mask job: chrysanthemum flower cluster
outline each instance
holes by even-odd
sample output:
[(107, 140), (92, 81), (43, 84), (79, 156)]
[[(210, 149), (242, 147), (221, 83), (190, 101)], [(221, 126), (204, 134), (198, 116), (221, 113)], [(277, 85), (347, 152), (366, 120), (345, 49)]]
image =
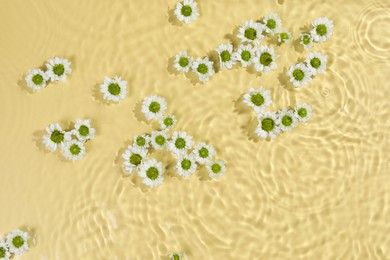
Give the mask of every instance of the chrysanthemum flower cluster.
[(244, 95), (243, 103), (247, 105), (253, 109), (256, 114), (258, 121), (258, 125), (255, 132), (261, 138), (265, 139), (269, 137), (273, 139), (280, 133), (290, 131), (298, 125), (298, 122), (307, 122), (311, 118), (312, 114), (312, 107), (306, 104), (300, 103), (293, 108), (288, 108), (284, 109), (274, 112), (264, 110), (273, 103), (272, 102), (270, 94), (270, 90), (267, 90), (260, 86), (259, 90), (251, 88), (248, 93)]
[(133, 140), (133, 144), (128, 146), (127, 150), (121, 155), (124, 160), (123, 165), (123, 169), (126, 174), (132, 174), (136, 172), (143, 179), (143, 183), (150, 187), (154, 187), (160, 185), (164, 179), (162, 162), (147, 157), (154, 150), (167, 150), (177, 159), (176, 170), (179, 175), (187, 178), (196, 171), (200, 165), (205, 165), (209, 172), (209, 176), (213, 178), (221, 176), (225, 171), (225, 163), (222, 161), (212, 161), (216, 153), (214, 149), (211, 145), (201, 142), (194, 147), (193, 137), (182, 131), (175, 131), (170, 136), (169, 131), (175, 126), (177, 121), (175, 116), (171, 114), (165, 114), (167, 107), (166, 101), (163, 97), (155, 96), (149, 96), (144, 99), (142, 105), (142, 111), (147, 120), (158, 120), (160, 126), (159, 130), (155, 131), (150, 134), (146, 134), (135, 136)]
[(311, 23), (312, 27), (312, 29), (308, 32), (302, 33), (300, 36), (300, 42), (303, 46), (305, 50), (310, 48), (313, 47), (314, 43), (320, 43), (329, 40), (333, 32), (333, 22), (327, 18), (325, 17), (321, 17), (323, 18), (318, 18)]
[(197, 4), (194, 0), (185, 0), (182, 2), (177, 2), (175, 8), (174, 13), (178, 21), (183, 22), (183, 23), (188, 24), (197, 19), (199, 15), (199, 10)]
[(95, 129), (91, 127), (91, 119), (77, 119), (73, 129), (67, 130), (69, 131), (64, 131), (58, 123), (54, 123), (49, 125), (46, 129), (46, 133), (43, 137), (42, 141), (45, 146), (49, 151), (54, 152), (59, 148), (66, 159), (71, 160), (79, 160), (83, 158), (86, 154), (85, 143), (90, 140), (94, 139), (95, 133)]
[(28, 242), (29, 238), (29, 234), (26, 232), (16, 229), (8, 234), (5, 240), (1, 238), (0, 239), (0, 259), (3, 260), (8, 260), (15, 255), (16, 256), (20, 255), (24, 253), (29, 250)]
[(49, 81), (53, 82), (58, 81), (66, 81), (67, 77), (72, 71), (70, 67), (71, 63), (70, 61), (64, 58), (55, 57), (48, 60), (46, 64), (46, 72), (40, 69), (36, 69), (30, 70), (25, 78), (26, 83), (28, 87), (29, 87), (35, 91), (45, 88)]
[(107, 101), (118, 102), (121, 100), (125, 99), (127, 92), (127, 81), (123, 80), (122, 79), (121, 77), (117, 76), (115, 76), (115, 78), (104, 77), (104, 81), (100, 86), (100, 90), (102, 94), (103, 92), (103, 98)]
[(327, 55), (316, 52), (312, 52), (307, 55), (304, 63), (292, 64), (286, 74), (290, 79), (290, 81), (294, 87), (299, 88), (307, 84), (314, 76), (325, 72), (326, 68), (327, 59)]

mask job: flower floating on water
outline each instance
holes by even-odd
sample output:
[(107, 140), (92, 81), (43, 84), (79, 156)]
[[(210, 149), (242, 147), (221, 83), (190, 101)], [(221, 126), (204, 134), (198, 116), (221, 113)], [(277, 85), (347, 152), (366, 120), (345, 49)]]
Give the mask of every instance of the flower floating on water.
[(47, 69), (46, 73), (50, 80), (54, 82), (55, 81), (66, 81), (68, 73), (69, 75), (72, 71), (70, 67), (71, 63), (70, 61), (64, 58), (54, 57), (56, 58), (51, 58), (46, 65)]
[(327, 59), (327, 55), (322, 54), (317, 52), (313, 52), (308, 54), (305, 61), (312, 74), (312, 75), (316, 75), (325, 72), (326, 68)]
[(292, 130), (294, 128), (298, 125), (298, 120), (295, 114), (294, 115), (294, 111), (290, 110), (283, 109), (283, 110), (279, 112), (278, 117), (276, 121), (276, 124), (279, 125), (281, 130), (285, 132), (288, 131)]
[(282, 30), (279, 34), (278, 32), (278, 43), (280, 43), (281, 44), (290, 42), (292, 38), (291, 33), (286, 30)]
[(255, 49), (251, 46), (253, 45), (247, 44), (245, 45), (241, 44), (240, 46), (239, 44), (237, 51), (233, 54), (235, 57), (235, 59), (239, 61), (243, 67), (246, 67), (252, 64), (252, 60), (254, 56), (255, 58)]
[(264, 37), (262, 34), (265, 30), (265, 26), (262, 24), (252, 21), (254, 20), (251, 20), (244, 22), (241, 26), (238, 31), (237, 37), (242, 41), (240, 42), (247, 42), (252, 43), (256, 45), (259, 44)]
[(270, 90), (265, 90), (261, 85), (260, 88), (256, 90), (252, 88), (250, 88), (249, 92), (244, 95), (244, 98), (243, 103), (253, 108), (256, 114), (257, 113), (261, 113), (267, 107), (271, 105), (272, 101), (270, 95)]
[(142, 108), (141, 109), (147, 120), (158, 119), (162, 118), (165, 111), (167, 107), (166, 101), (164, 98), (157, 96), (149, 96), (144, 99), (142, 104)]
[(175, 116), (173, 115), (165, 115), (167, 116), (163, 116), (160, 120), (160, 125), (161, 129), (166, 130), (168, 130), (172, 128), (176, 125), (177, 121)]
[(122, 79), (121, 77), (117, 76), (116, 75), (114, 79), (107, 77), (104, 78), (104, 82), (100, 85), (100, 92), (104, 94), (103, 95), (104, 99), (108, 101), (118, 102), (121, 100), (125, 99), (127, 92), (127, 81), (123, 80)]
[(85, 155), (86, 152), (85, 151), (84, 143), (80, 141), (74, 140), (70, 140), (72, 141), (65, 142), (62, 147), (62, 152), (65, 158), (69, 160), (78, 160), (82, 159)]
[(222, 69), (227, 68), (227, 69), (231, 69), (236, 62), (235, 56), (233, 54), (233, 45), (231, 44), (221, 44), (221, 45), (217, 47), (216, 51), (218, 54), (220, 64), (220, 68)]
[(178, 131), (179, 132), (174, 132), (172, 136), (172, 140), (169, 143), (169, 147), (170, 151), (177, 155), (180, 154), (185, 153), (187, 150), (191, 149), (193, 145), (192, 136), (189, 136), (186, 132)]
[(253, 59), (252, 61), (254, 64), (256, 71), (261, 71), (267, 74), (270, 70), (278, 68), (277, 67), (277, 63), (276, 65), (275, 59), (279, 56), (274, 53), (274, 51), (273, 47), (268, 47), (263, 45), (263, 46), (258, 47), (256, 51), (256, 55)]
[(203, 142), (200, 142), (195, 148), (193, 152), (194, 157), (197, 162), (201, 164), (206, 164), (210, 162), (215, 154), (216, 153), (214, 148), (210, 145), (207, 144)]
[(264, 139), (268, 138), (269, 137), (273, 139), (281, 132), (279, 125), (277, 125), (277, 119), (278, 117), (276, 113), (267, 111), (265, 114), (261, 114), (258, 116), (258, 120), (259, 124), (255, 131), (258, 136)]
[(33, 89), (34, 91), (39, 90), (46, 87), (46, 83), (49, 79), (49, 78), (46, 74), (46, 73), (39, 69), (34, 69), (29, 72), (25, 78), (25, 80), (27, 84), (27, 86)]
[(295, 115), (300, 122), (307, 122), (312, 116), (312, 107), (309, 105), (304, 103), (300, 103), (296, 105), (295, 110)]
[(291, 65), (288, 71), (287, 72), (287, 76), (291, 77), (290, 78), (290, 82), (296, 87), (299, 88), (307, 84), (311, 79), (312, 74), (308, 67), (302, 63), (299, 63), (295, 65)]
[(17, 229), (8, 234), (7, 237), (6, 243), (10, 253), (12, 254), (19, 255), (25, 252), (29, 249), (28, 242), (29, 238), (29, 234), (20, 230)]
[(225, 172), (226, 168), (225, 167), (225, 163), (222, 161), (215, 161), (217, 162), (212, 162), (207, 165), (208, 172), (210, 177), (212, 178), (216, 178), (222, 176)]
[(150, 145), (150, 136), (145, 134), (141, 135), (138, 135), (133, 138), (133, 140), (134, 146), (138, 147), (142, 149), (148, 149)]
[(186, 51), (182, 51), (184, 52), (181, 52), (175, 56), (174, 66), (176, 69), (178, 71), (187, 73), (191, 67), (192, 66), (193, 58), (188, 55)]
[(323, 42), (329, 39), (330, 39), (331, 36), (333, 32), (333, 22), (324, 16), (323, 18), (318, 18), (312, 22), (312, 26), (314, 27), (310, 32), (312, 37), (315, 42)]
[(148, 150), (143, 148), (138, 147), (134, 145), (135, 146), (128, 146), (127, 150), (121, 155), (124, 160), (123, 164), (123, 168), (126, 174), (133, 174), (135, 171), (140, 165), (145, 158), (148, 152)]
[(147, 160), (143, 161), (140, 167), (139, 176), (143, 178), (143, 183), (152, 188), (162, 184), (162, 183), (164, 179), (162, 175), (163, 173), (162, 163), (154, 159), (149, 159)]
[(265, 31), (270, 34), (273, 35), (276, 33), (280, 31), (282, 23), (280, 17), (275, 13), (270, 13), (264, 16), (263, 22), (265, 26)]
[(62, 145), (64, 141), (67, 141), (71, 139), (71, 136), (69, 132), (64, 132), (59, 124), (60, 123), (56, 123), (49, 125), (46, 129), (47, 134), (43, 137), (43, 143), (46, 147), (46, 148), (52, 152), (56, 151), (58, 147)]
[(171, 260), (182, 260), (183, 258), (181, 253), (175, 252), (176, 253), (172, 253), (169, 255), (170, 259)]
[(300, 35), (300, 42), (303, 46), (305, 50), (309, 49), (309, 48), (313, 47), (313, 39), (311, 35), (306, 33), (304, 33)]
[(195, 160), (193, 156), (192, 155), (182, 154), (179, 156), (178, 157), (176, 166), (177, 172), (181, 177), (187, 178), (197, 170), (197, 165)]
[(166, 147), (168, 143), (168, 141), (169, 135), (164, 131), (156, 131), (152, 133), (151, 138), (151, 144), (154, 149), (159, 150), (160, 150)]
[(11, 255), (11, 253), (9, 251), (8, 247), (6, 243), (3, 239), (0, 239), (0, 260), (9, 260), (9, 259)]
[(193, 62), (192, 69), (198, 76), (200, 81), (205, 82), (207, 82), (212, 75), (214, 75), (213, 62), (208, 59), (210, 58), (206, 57), (204, 58), (198, 58)]
[(175, 12), (174, 10), (175, 15), (178, 20), (187, 24), (188, 24), (193, 21), (196, 20), (199, 15), (199, 12), (198, 7), (196, 2), (192, 0), (185, 0), (182, 2), (178, 2), (176, 5)]
[(91, 127), (91, 119), (87, 119), (83, 120), (81, 119), (77, 119), (75, 125), (74, 129), (75, 128), (72, 132), (76, 135), (79, 140), (82, 141), (90, 140), (94, 139), (95, 129)]

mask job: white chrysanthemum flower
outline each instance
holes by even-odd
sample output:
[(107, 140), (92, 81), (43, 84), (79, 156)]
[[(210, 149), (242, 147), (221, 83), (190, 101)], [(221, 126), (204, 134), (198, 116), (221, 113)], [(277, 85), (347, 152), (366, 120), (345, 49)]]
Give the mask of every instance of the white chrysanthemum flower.
[(172, 128), (176, 125), (177, 121), (175, 116), (173, 115), (166, 115), (159, 120), (160, 126), (162, 130), (168, 130)]
[(141, 135), (134, 136), (133, 140), (134, 146), (138, 147), (142, 149), (148, 149), (150, 145), (150, 136), (145, 134)]
[(276, 123), (278, 125), (279, 125), (281, 130), (287, 132), (285, 131), (289, 131), (296, 127), (298, 124), (298, 119), (294, 113), (294, 112), (295, 111), (291, 110), (284, 109), (278, 113), (278, 117)]
[(294, 111), (295, 111), (295, 115), (300, 122), (307, 122), (312, 116), (312, 107), (309, 105), (304, 103), (300, 103), (298, 104), (297, 104)]
[(192, 136), (188, 135), (186, 132), (178, 131), (179, 132), (174, 132), (172, 136), (172, 140), (169, 141), (169, 150), (175, 154), (177, 155), (180, 154), (184, 153), (188, 150), (192, 148), (193, 144)]
[(147, 97), (143, 100), (142, 107), (141, 109), (147, 120), (158, 119), (162, 118), (167, 106), (166, 100), (163, 97), (155, 96), (156, 95)]
[(212, 178), (216, 178), (221, 176), (225, 173), (226, 169), (225, 164), (223, 161), (215, 161), (217, 162), (212, 162), (208, 163), (207, 168), (209, 175)]
[(270, 34), (273, 35), (279, 32), (281, 28), (282, 24), (280, 17), (275, 13), (270, 13), (264, 16), (263, 22), (265, 26), (265, 31)]
[(243, 103), (253, 108), (256, 114), (261, 113), (262, 113), (264, 109), (272, 104), (272, 102), (270, 94), (270, 90), (265, 90), (261, 85), (259, 89), (255, 89), (251, 88), (250, 87), (249, 92), (244, 95)]
[(312, 37), (315, 42), (323, 42), (329, 39), (330, 39), (331, 36), (333, 32), (333, 22), (324, 16), (323, 18), (319, 18), (315, 20), (311, 23), (314, 28), (310, 31)]
[(179, 156), (178, 157), (176, 166), (177, 172), (181, 177), (188, 178), (191, 174), (195, 173), (195, 172), (197, 168), (197, 164), (193, 156), (191, 155), (183, 154)]
[(201, 164), (206, 164), (210, 162), (216, 153), (215, 149), (210, 145), (207, 144), (203, 142), (200, 142), (194, 149), (193, 154), (196, 161)]
[(277, 65), (275, 61), (277, 57), (280, 57), (274, 53), (274, 49), (275, 48), (266, 46), (262, 45), (264, 46), (259, 46), (256, 51), (256, 54), (252, 61), (254, 64), (256, 72), (257, 71), (261, 71), (267, 74), (270, 70), (278, 68), (277, 67)]
[(290, 82), (296, 87), (299, 88), (303, 86), (308, 83), (311, 79), (312, 74), (308, 67), (302, 63), (297, 63), (299, 64), (291, 65), (288, 71), (287, 72), (287, 76), (291, 77), (290, 78)]
[(235, 59), (241, 62), (242, 67), (246, 67), (252, 64), (252, 60), (254, 56), (255, 58), (255, 48), (253, 48), (251, 44), (241, 45), (243, 44), (239, 45), (237, 50), (233, 55)]
[(127, 92), (127, 81), (123, 80), (122, 79), (122, 78), (118, 76), (114, 76), (116, 77), (112, 79), (108, 77), (104, 77), (104, 81), (100, 86), (100, 92), (104, 94), (103, 95), (104, 99), (108, 101), (118, 102), (121, 100), (125, 99)]
[(11, 256), (10, 252), (9, 251), (8, 247), (6, 243), (3, 239), (0, 239), (0, 260), (9, 260)]
[(313, 44), (313, 39), (311, 35), (306, 33), (304, 33), (300, 35), (300, 44), (303, 45), (305, 50), (309, 49), (309, 48), (313, 47), (314, 43)]
[(123, 170), (124, 170), (126, 174), (133, 174), (140, 165), (145, 158), (148, 152), (148, 150), (144, 148), (141, 148), (137, 146), (132, 146), (130, 145), (122, 155), (123, 160), (124, 159), (123, 165)]
[(174, 13), (178, 20), (187, 24), (195, 20), (196, 20), (199, 15), (199, 12), (198, 7), (196, 2), (192, 0), (185, 0), (182, 2), (178, 2), (175, 9)]
[(52, 81), (65, 81), (67, 78), (67, 74), (70, 74), (72, 71), (70, 67), (71, 63), (70, 61), (64, 58), (54, 57), (56, 58), (51, 58), (46, 65), (47, 69), (46, 74), (50, 79)]
[(62, 148), (62, 153), (66, 159), (71, 160), (78, 160), (82, 159), (85, 155), (86, 153), (84, 143), (80, 141), (76, 140), (70, 140), (72, 141), (65, 142), (61, 148)]
[(279, 34), (278, 32), (278, 43), (280, 43), (281, 44), (290, 42), (292, 40), (292, 36), (291, 33), (286, 30), (282, 30)]
[(170, 260), (183, 260), (183, 256), (182, 254), (178, 252), (173, 252), (175, 253), (171, 253), (170, 256), (169, 254)]
[(220, 44), (216, 49), (216, 51), (218, 54), (220, 66), (221, 69), (228, 68), (226, 69), (231, 69), (236, 62), (235, 56), (233, 54), (233, 45), (231, 44)]
[(325, 72), (326, 68), (327, 59), (327, 55), (316, 52), (313, 52), (308, 54), (305, 61), (313, 76), (314, 75), (315, 75)]
[(182, 51), (184, 52), (181, 52), (175, 56), (174, 66), (176, 69), (178, 71), (187, 73), (191, 67), (192, 66), (193, 58), (188, 55), (186, 51)]
[(151, 144), (154, 149), (159, 150), (160, 150), (166, 147), (168, 144), (169, 135), (164, 131), (154, 131), (151, 136)]
[(238, 31), (237, 37), (242, 41), (240, 42), (247, 42), (252, 43), (256, 45), (259, 44), (264, 37), (262, 34), (265, 29), (265, 25), (252, 21), (254, 20), (250, 20), (245, 22), (241, 25), (241, 26)]
[(54, 123), (45, 128), (47, 129), (46, 130), (47, 134), (43, 136), (43, 140), (42, 141), (46, 148), (52, 152), (56, 151), (57, 148), (62, 145), (65, 141), (69, 141), (71, 138), (71, 134), (72, 133), (63, 131), (61, 127), (58, 123)]
[(255, 131), (258, 136), (264, 139), (268, 138), (266, 137), (270, 137), (273, 139), (279, 134), (281, 130), (279, 126), (278, 124), (277, 126), (277, 119), (278, 117), (276, 113), (268, 111), (264, 114), (262, 114), (258, 115), (258, 120), (259, 124)]
[(143, 178), (143, 183), (152, 188), (162, 184), (162, 183), (164, 179), (162, 175), (163, 173), (162, 163), (154, 159), (150, 159), (143, 161), (140, 167), (139, 176)]
[(91, 127), (91, 119), (87, 119), (83, 120), (81, 119), (77, 119), (75, 125), (73, 132), (81, 142), (82, 141), (90, 140), (94, 139), (95, 131), (95, 129)]
[(29, 238), (29, 234), (20, 230), (15, 230), (13, 231), (7, 235), (7, 238), (6, 243), (10, 253), (12, 254), (19, 255), (25, 252), (29, 249), (28, 242)]
[(46, 83), (49, 79), (49, 78), (45, 72), (40, 69), (33, 69), (35, 70), (30, 70), (25, 79), (27, 86), (31, 88), (35, 91), (39, 90), (46, 87)]
[(214, 75), (213, 62), (208, 59), (210, 58), (206, 57), (204, 58), (198, 58), (193, 62), (192, 69), (198, 76), (200, 81), (205, 82), (207, 82), (212, 75)]

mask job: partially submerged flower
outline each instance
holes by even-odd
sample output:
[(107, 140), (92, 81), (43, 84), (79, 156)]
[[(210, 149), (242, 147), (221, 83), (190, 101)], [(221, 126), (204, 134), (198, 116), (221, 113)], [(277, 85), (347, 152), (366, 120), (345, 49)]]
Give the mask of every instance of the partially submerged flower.
[(221, 69), (228, 68), (226, 69), (231, 69), (236, 62), (235, 56), (233, 54), (233, 45), (231, 44), (221, 44), (216, 48), (216, 52), (218, 53), (220, 67)]
[(312, 107), (309, 105), (304, 103), (300, 103), (296, 105), (295, 110), (295, 115), (300, 122), (307, 122), (312, 116)]
[(304, 33), (300, 35), (300, 44), (303, 45), (304, 49), (306, 50), (312, 47), (313, 45), (313, 39), (311, 35), (306, 33)]
[(243, 67), (246, 67), (252, 64), (252, 60), (254, 56), (255, 58), (255, 48), (253, 48), (251, 44), (245, 44), (247, 45), (240, 44), (242, 45), (239, 45), (237, 50), (234, 54), (236, 60), (237, 60), (241, 63)]
[(256, 56), (251, 60), (254, 64), (256, 71), (261, 71), (265, 73), (267, 73), (271, 70), (277, 68), (277, 65), (275, 61), (278, 56), (274, 52), (274, 48), (263, 45), (264, 46), (259, 46), (256, 51)]
[(196, 161), (192, 155), (182, 154), (179, 156), (178, 157), (176, 166), (177, 172), (181, 177), (187, 178), (196, 171), (197, 167)]
[(145, 158), (148, 152), (148, 150), (143, 148), (138, 147), (134, 145), (132, 146), (128, 146), (127, 150), (121, 155), (124, 160), (123, 164), (123, 168), (126, 174), (133, 174), (135, 171), (140, 165)]
[(147, 120), (158, 119), (162, 118), (167, 106), (166, 100), (163, 97), (155, 96), (156, 95), (147, 97), (143, 100), (142, 107), (141, 109)]
[(168, 145), (168, 141), (169, 135), (164, 131), (154, 131), (151, 136), (151, 144), (154, 149), (159, 150), (163, 149), (164, 148)]
[(65, 141), (67, 141), (71, 139), (71, 134), (66, 132), (62, 130), (61, 126), (57, 123), (52, 123), (54, 124), (49, 125), (46, 129), (47, 134), (43, 136), (43, 143), (46, 147), (46, 148), (52, 152), (56, 151), (58, 147), (62, 145)]
[(281, 24), (282, 25), (280, 17), (275, 13), (270, 13), (264, 16), (263, 22), (265, 26), (265, 31), (270, 34), (273, 35), (279, 32), (281, 28)]
[(273, 140), (280, 132), (280, 128), (278, 124), (277, 126), (277, 117), (276, 113), (267, 111), (265, 114), (261, 114), (258, 116), (258, 120), (259, 124), (255, 131), (258, 136), (264, 139), (268, 137), (272, 138)]
[(81, 119), (77, 119), (73, 132), (77, 137), (80, 141), (92, 140), (94, 138), (95, 130), (95, 129), (91, 127), (91, 119), (87, 119), (83, 120)]
[(150, 137), (149, 135), (143, 134), (144, 135), (140, 135), (134, 136), (133, 141), (133, 145), (142, 149), (148, 149), (150, 145)]
[(169, 143), (169, 149), (176, 155), (184, 153), (188, 150), (192, 148), (193, 144), (192, 136), (188, 135), (186, 132), (178, 131), (179, 132), (174, 132), (172, 136), (172, 140)]
[(297, 63), (299, 64), (291, 65), (288, 71), (287, 72), (287, 76), (291, 77), (290, 78), (290, 81), (294, 86), (295, 87), (299, 88), (303, 86), (308, 83), (311, 79), (312, 74), (308, 67), (302, 63)]
[(172, 128), (176, 125), (177, 121), (175, 116), (173, 115), (165, 115), (159, 120), (160, 126), (162, 130), (167, 130)]
[(272, 101), (270, 95), (270, 90), (266, 90), (261, 86), (259, 87), (261, 88), (257, 89), (250, 88), (249, 92), (244, 95), (243, 103), (253, 108), (256, 114), (257, 113), (262, 113), (264, 109), (272, 104)]
[(86, 154), (84, 144), (83, 142), (76, 140), (71, 140), (66, 142), (65, 142), (62, 147), (62, 152), (65, 158), (69, 160), (78, 160), (82, 159), (85, 155)]
[(175, 252), (176, 253), (172, 253), (169, 255), (170, 259), (171, 260), (183, 260), (183, 257), (181, 253)]
[(8, 234), (7, 237), (6, 243), (10, 253), (17, 255), (19, 255), (25, 252), (29, 249), (28, 242), (29, 238), (29, 234), (26, 232), (17, 229)]
[(46, 65), (47, 69), (46, 74), (50, 79), (52, 81), (65, 81), (67, 78), (67, 74), (70, 74), (72, 71), (70, 67), (71, 63), (70, 61), (64, 58), (54, 57), (56, 58), (51, 58)]
[(218, 161), (214, 162), (211, 162), (207, 164), (207, 169), (210, 177), (212, 178), (216, 178), (222, 176), (225, 172), (226, 169), (225, 164), (223, 161)]
[(186, 51), (182, 51), (184, 52), (181, 52), (175, 56), (174, 66), (176, 69), (178, 71), (187, 73), (191, 67), (192, 66), (193, 58), (188, 55)]
[(278, 43), (280, 43), (281, 44), (290, 42), (292, 38), (291, 33), (286, 30), (282, 30), (282, 31), (278, 33)]
[(33, 69), (35, 70), (30, 70), (25, 79), (27, 86), (31, 88), (35, 91), (39, 90), (46, 87), (46, 84), (49, 79), (49, 78), (45, 72), (44, 72), (40, 69)]
[(164, 179), (162, 175), (163, 173), (162, 163), (154, 159), (150, 159), (143, 161), (140, 167), (139, 176), (143, 178), (143, 183), (152, 188), (162, 184), (162, 183)]
[(216, 153), (214, 148), (210, 145), (207, 144), (203, 142), (200, 142), (194, 149), (193, 154), (196, 161), (201, 164), (206, 164), (210, 162), (215, 154)]
[(314, 75), (315, 75), (325, 72), (326, 68), (327, 59), (327, 55), (316, 52), (312, 52), (308, 54), (305, 61), (313, 76)]
[(285, 132), (285, 131), (289, 131), (296, 127), (298, 124), (298, 120), (294, 112), (295, 111), (284, 109), (278, 113), (278, 117), (276, 121), (276, 124), (279, 125), (281, 130)]
[(176, 5), (175, 12), (174, 10), (175, 15), (178, 20), (187, 24), (195, 20), (196, 20), (199, 15), (199, 12), (198, 7), (196, 2), (192, 0), (185, 0), (182, 2), (178, 2)]
[(312, 22), (312, 26), (314, 27), (310, 32), (312, 37), (315, 42), (323, 42), (329, 39), (330, 39), (331, 36), (333, 32), (333, 22), (327, 18), (325, 17), (321, 17), (323, 18), (318, 18)]
[(210, 58), (206, 57), (204, 58), (198, 58), (193, 62), (192, 69), (198, 76), (200, 81), (205, 82), (207, 82), (212, 75), (214, 75), (213, 62), (208, 59)]
[(125, 99), (127, 92), (127, 81), (123, 80), (122, 79), (122, 78), (118, 76), (114, 76), (116, 77), (112, 79), (108, 77), (104, 77), (104, 81), (100, 86), (100, 92), (103, 93), (103, 96), (105, 100), (110, 101), (117, 102), (121, 100)]
[(9, 251), (8, 247), (6, 243), (3, 239), (0, 239), (0, 260), (9, 260), (10, 256), (11, 258), (11, 253)]
[(252, 21), (254, 20), (251, 20), (244, 22), (239, 29), (237, 36), (241, 41), (242, 42), (247, 42), (255, 44), (255, 45), (259, 44), (264, 37), (262, 33), (265, 29), (265, 25)]

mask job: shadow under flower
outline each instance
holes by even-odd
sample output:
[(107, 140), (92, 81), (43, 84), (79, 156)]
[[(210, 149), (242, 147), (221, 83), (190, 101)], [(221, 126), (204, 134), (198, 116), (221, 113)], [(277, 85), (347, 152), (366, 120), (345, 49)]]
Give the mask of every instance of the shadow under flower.
[(142, 112), (142, 104), (143, 100), (139, 100), (136, 104), (133, 110), (133, 113), (136, 118), (139, 122), (143, 122), (144, 123), (149, 124), (149, 122), (146, 118), (144, 114)]
[(181, 72), (176, 69), (175, 70), (174, 64), (175, 60), (175, 56), (172, 57), (168, 59), (167, 69), (168, 73), (172, 75), (176, 75), (176, 76), (181, 74)]
[(290, 82), (288, 77), (286, 73), (287, 73), (287, 68), (284, 68), (282, 72), (278, 74), (278, 79), (280, 83), (283, 87), (284, 88), (289, 91), (294, 91), (295, 89)]
[(179, 27), (183, 26), (183, 23), (178, 20), (175, 15), (175, 7), (174, 7), (168, 10), (168, 19), (169, 23), (170, 23), (175, 26), (179, 26)]

